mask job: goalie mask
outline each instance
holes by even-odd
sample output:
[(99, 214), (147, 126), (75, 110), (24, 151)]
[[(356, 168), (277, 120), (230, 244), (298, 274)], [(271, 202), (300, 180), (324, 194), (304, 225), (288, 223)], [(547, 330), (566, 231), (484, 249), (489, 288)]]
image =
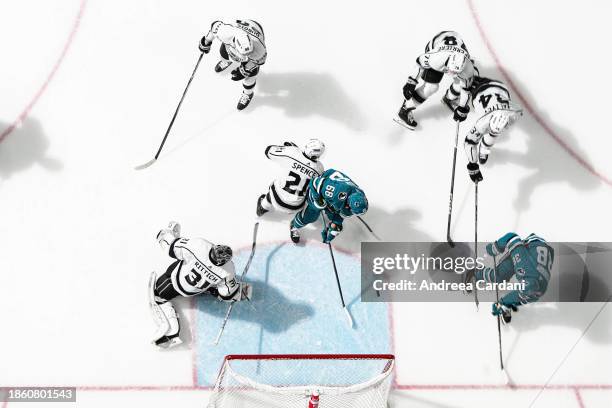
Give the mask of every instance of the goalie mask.
[(217, 266), (221, 266), (225, 264), (231, 260), (233, 254), (232, 250), (229, 246), (223, 245), (214, 245), (211, 249), (209, 255), (211, 262)]

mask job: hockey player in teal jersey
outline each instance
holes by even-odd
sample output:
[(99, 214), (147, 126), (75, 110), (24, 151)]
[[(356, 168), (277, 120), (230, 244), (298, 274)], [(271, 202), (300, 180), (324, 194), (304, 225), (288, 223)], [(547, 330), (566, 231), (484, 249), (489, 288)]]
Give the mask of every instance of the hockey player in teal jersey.
[(290, 235), (293, 242), (298, 243), (300, 239), (299, 229), (317, 220), (323, 210), (328, 221), (322, 232), (323, 243), (329, 243), (342, 231), (343, 221), (347, 217), (364, 214), (368, 208), (368, 202), (364, 192), (347, 176), (342, 172), (332, 169), (328, 169), (320, 176), (312, 179), (309, 184), (305, 208), (296, 214), (290, 225)]
[(504, 282), (515, 276), (519, 282), (524, 282), (524, 289), (511, 291), (500, 299), (498, 303), (493, 303), (492, 312), (495, 316), (501, 315), (506, 323), (510, 323), (512, 311), (517, 312), (519, 306), (535, 302), (546, 292), (554, 259), (554, 250), (547, 244), (545, 240), (532, 233), (523, 240), (516, 234), (511, 232), (506, 234), (496, 241), (486, 246), (486, 251), (490, 256), (494, 256), (497, 264), (496, 269), (488, 267), (476, 270), (475, 277), (476, 281), (495, 282)]

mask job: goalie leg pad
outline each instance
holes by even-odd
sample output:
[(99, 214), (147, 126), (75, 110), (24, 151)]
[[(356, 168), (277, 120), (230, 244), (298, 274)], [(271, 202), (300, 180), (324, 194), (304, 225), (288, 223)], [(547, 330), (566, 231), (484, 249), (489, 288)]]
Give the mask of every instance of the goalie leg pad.
[(166, 287), (172, 288), (169, 278), (165, 279), (165, 274), (159, 279), (157, 279), (156, 273), (152, 272), (149, 281), (149, 303), (152, 315), (157, 326), (153, 342), (156, 345), (163, 347), (171, 347), (179, 344), (182, 342), (179, 337), (180, 327), (178, 316), (174, 307), (170, 301), (160, 296), (165, 292), (164, 288), (158, 292), (158, 284), (163, 285), (167, 285)]

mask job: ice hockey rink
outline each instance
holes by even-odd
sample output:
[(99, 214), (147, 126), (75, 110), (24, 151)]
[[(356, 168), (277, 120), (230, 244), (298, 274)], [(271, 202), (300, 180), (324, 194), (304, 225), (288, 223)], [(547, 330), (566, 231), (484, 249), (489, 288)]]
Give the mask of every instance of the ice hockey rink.
[[(184, 235), (228, 244), (235, 248), (237, 269), (241, 270), (249, 254), (257, 199), (278, 172), (263, 154), (266, 145), (318, 137), (327, 144), (323, 165), (345, 171), (366, 191), (371, 208), (364, 218), (385, 241), (444, 241), (455, 124), (436, 93), (417, 114), (419, 129), (412, 133), (391, 121), (402, 101), (401, 87), (426, 43), (440, 30), (459, 31), (482, 72), (508, 82), (515, 101), (525, 107), (525, 115), (500, 141), (484, 169), (479, 194), (479, 240), (492, 241), (510, 230), (525, 235), (533, 231), (550, 241), (611, 241), (612, 167), (609, 131), (610, 59), (603, 33), (612, 10), (606, 2), (492, 1), (479, 0), (350, 2), (317, 0), (295, 3), (273, 1), (27, 0), (2, 4), (0, 83), (0, 316), (0, 386), (77, 386), (77, 406), (204, 407), (223, 356), (230, 353), (395, 353), (397, 364), (390, 401), (392, 408), (526, 407), (603, 408), (612, 406), (612, 306), (599, 303), (549, 303), (526, 306), (503, 331), (505, 360), (513, 385), (508, 387), (499, 369), (496, 322), (485, 303), (478, 312), (473, 303), (360, 303), (359, 298), (359, 242), (374, 239), (358, 222), (349, 219), (335, 245), (341, 281), (357, 326), (350, 330), (341, 309), (328, 253), (316, 229), (307, 230), (308, 243), (295, 248), (288, 238), (288, 217), (265, 215), (260, 225), (257, 251), (247, 279), (255, 284), (254, 302), (238, 305), (218, 347), (211, 346), (226, 308), (205, 298), (178, 301), (185, 345), (163, 352), (149, 344), (155, 328), (148, 309), (147, 282), (151, 270), (164, 271), (170, 260), (153, 238), (171, 219), (181, 222)], [(243, 113), (235, 110), (242, 86), (213, 71), (218, 45), (202, 61), (159, 161), (144, 171), (133, 168), (153, 157), (199, 54), (196, 44), (215, 19), (253, 18), (264, 26), (268, 55), (251, 104)], [(467, 175), (465, 153), (458, 154), (453, 237), (467, 242), (473, 238), (473, 185)], [(461, 127), (463, 136), (474, 119), (472, 115)]]

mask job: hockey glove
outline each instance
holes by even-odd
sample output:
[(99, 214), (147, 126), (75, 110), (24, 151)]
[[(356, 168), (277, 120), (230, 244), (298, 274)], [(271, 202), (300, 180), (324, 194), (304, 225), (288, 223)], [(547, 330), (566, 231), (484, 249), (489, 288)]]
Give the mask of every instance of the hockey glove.
[(242, 283), (240, 284), (240, 288), (238, 292), (240, 297), (235, 300), (237, 301), (241, 301), (245, 300), (250, 301), (252, 297), (252, 286), (247, 283)]
[(518, 312), (518, 307), (511, 305), (505, 305), (501, 302), (493, 303), (492, 308), (492, 314), (495, 316), (501, 316), (504, 320), (505, 323), (510, 323), (511, 319), (512, 312)]
[(337, 236), (338, 236), (342, 229), (342, 226), (332, 223), (330, 223), (330, 225), (323, 229), (322, 234), (323, 243), (329, 243)]
[(414, 78), (410, 77), (409, 77), (406, 83), (403, 88), (403, 94), (406, 100), (408, 100), (412, 98), (416, 88), (417, 82)]
[(211, 48), (212, 42), (207, 42), (206, 37), (205, 35), (201, 40), (199, 44), (199, 49), (202, 53), (207, 54), (209, 53)]
[(453, 119), (454, 120), (458, 122), (462, 122), (466, 119), (469, 112), (469, 107), (457, 106), (457, 107), (454, 112)]
[(470, 176), (471, 180), (475, 183), (481, 182), (483, 179), (482, 173), (480, 172), (479, 165), (476, 163), (469, 163), (467, 166), (469, 176)]

